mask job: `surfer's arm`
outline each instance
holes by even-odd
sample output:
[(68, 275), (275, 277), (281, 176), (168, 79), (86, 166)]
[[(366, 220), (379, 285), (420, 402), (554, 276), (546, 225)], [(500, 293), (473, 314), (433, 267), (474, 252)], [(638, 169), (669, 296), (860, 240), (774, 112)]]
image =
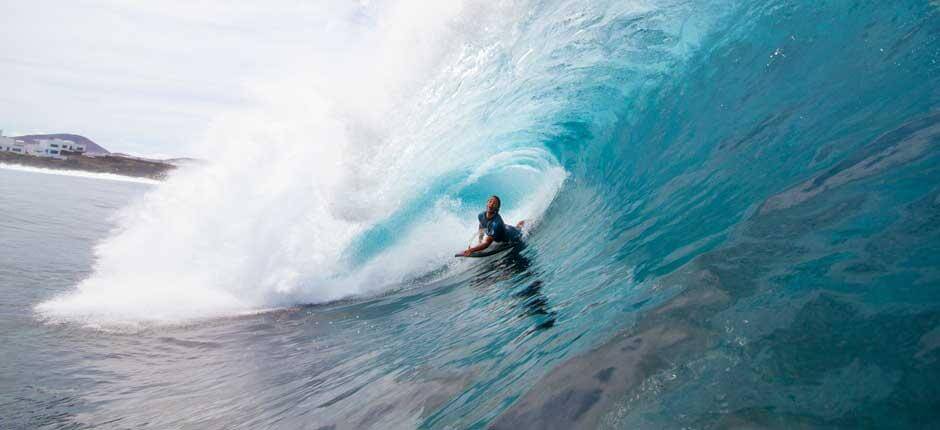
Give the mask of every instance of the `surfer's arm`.
[(479, 245), (473, 247), (469, 247), (468, 249), (464, 251), (464, 256), (468, 256), (473, 253), (486, 249), (493, 241), (493, 237), (489, 236), (485, 236), (485, 237)]
[(481, 243), (482, 243), (484, 235), (484, 228), (480, 227), (478, 231), (478, 244)]

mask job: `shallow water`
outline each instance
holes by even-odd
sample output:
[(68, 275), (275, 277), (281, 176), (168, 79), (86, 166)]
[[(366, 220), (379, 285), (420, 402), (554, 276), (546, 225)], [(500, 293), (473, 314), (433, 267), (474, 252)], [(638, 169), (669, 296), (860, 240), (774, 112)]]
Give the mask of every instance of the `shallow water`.
[[(232, 156), (157, 186), (0, 170), (0, 323), (4, 337), (0, 400), (0, 427), (103, 428), (729, 428), (926, 428), (938, 425), (940, 325), (940, 12), (933, 2), (714, 2), (581, 3), (527, 2), (465, 18), (490, 30), (462, 32), (411, 107), (377, 130), (358, 123), (312, 127), (335, 131), (339, 156), (292, 135), (293, 128), (258, 131), (267, 138), (285, 137), (283, 154), (248, 153), (275, 167), (259, 176), (257, 166)], [(504, 257), (471, 261), (450, 257), (462, 247), (488, 194), (502, 195), (508, 223), (524, 217), (534, 221), (524, 249)]]

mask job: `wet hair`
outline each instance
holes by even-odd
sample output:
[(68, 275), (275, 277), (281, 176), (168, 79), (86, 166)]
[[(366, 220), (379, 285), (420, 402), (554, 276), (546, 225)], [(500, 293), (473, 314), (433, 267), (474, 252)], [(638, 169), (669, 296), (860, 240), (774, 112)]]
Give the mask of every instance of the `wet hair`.
[(494, 211), (498, 213), (501, 207), (501, 201), (499, 197), (495, 195), (493, 195), (489, 198), (494, 199), (496, 199), (497, 202), (496, 211)]

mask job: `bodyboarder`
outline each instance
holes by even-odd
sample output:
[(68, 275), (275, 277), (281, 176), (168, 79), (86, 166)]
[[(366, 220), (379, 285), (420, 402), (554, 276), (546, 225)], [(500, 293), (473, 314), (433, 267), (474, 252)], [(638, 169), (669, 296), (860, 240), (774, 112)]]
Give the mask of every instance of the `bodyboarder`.
[(525, 221), (521, 221), (515, 226), (507, 226), (499, 214), (501, 202), (498, 196), (494, 195), (488, 199), (486, 206), (486, 210), (478, 215), (479, 226), (478, 235), (478, 245), (469, 247), (463, 252), (463, 256), (471, 256), (471, 254), (484, 250), (490, 246), (493, 242), (517, 242), (522, 240), (522, 231)]

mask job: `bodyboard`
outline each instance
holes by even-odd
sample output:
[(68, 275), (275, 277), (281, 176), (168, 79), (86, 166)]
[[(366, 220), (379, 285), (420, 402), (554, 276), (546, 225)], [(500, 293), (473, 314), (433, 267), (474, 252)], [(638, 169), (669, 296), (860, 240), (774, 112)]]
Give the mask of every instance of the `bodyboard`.
[(514, 242), (508, 242), (496, 243), (492, 245), (486, 249), (473, 253), (467, 257), (461, 253), (455, 254), (455, 257), (472, 258), (487, 257), (504, 251), (510, 249), (514, 248), (522, 244), (522, 241), (518, 241)]

